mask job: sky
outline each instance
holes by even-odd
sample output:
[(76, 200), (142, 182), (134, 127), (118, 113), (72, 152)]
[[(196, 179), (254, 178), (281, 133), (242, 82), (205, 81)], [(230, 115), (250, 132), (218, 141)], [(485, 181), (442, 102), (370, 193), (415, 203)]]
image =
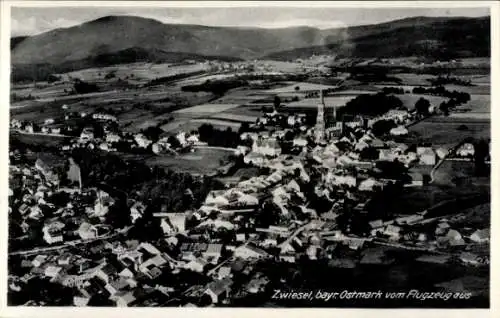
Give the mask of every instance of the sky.
[(33, 35), (54, 29), (70, 27), (108, 15), (131, 15), (156, 19), (164, 23), (185, 24), (195, 24), (213, 26), (228, 26), (277, 28), (295, 26), (308, 26), (320, 28), (330, 28), (377, 23), (415, 16), (457, 16), (476, 17), (489, 15), (489, 8), (331, 8), (298, 8), (286, 7), (206, 8), (176, 8), (100, 7), (59, 7), (45, 8), (11, 7), (11, 36)]

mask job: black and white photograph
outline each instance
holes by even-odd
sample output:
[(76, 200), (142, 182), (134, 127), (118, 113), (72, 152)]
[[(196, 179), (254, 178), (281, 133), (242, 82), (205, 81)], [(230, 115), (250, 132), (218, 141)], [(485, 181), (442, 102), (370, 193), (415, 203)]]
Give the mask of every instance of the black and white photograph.
[(336, 6), (328, 2), (297, 6), (291, 1), (272, 6), (227, 2), (216, 6), (201, 2), (185, 6), (169, 6), (167, 1), (140, 6), (117, 2), (79, 1), (79, 6), (57, 1), (49, 7), (10, 2), (8, 82), (8, 117), (4, 165), (8, 167), (8, 192), (3, 205), (8, 241), (6, 245), (6, 300), (8, 307), (134, 307), (345, 308), (490, 309), (490, 240), (492, 227), (491, 144), (492, 13), (490, 5), (456, 7), (460, 0), (437, 7), (404, 5)]

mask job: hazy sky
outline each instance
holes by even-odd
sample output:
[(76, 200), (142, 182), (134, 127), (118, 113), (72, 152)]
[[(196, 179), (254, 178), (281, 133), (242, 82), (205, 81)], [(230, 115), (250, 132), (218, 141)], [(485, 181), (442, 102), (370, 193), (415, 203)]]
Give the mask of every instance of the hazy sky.
[(289, 7), (219, 8), (133, 8), (87, 7), (71, 8), (67, 7), (49, 8), (18, 8), (12, 7), (11, 31), (13, 36), (24, 35), (31, 35), (48, 31), (55, 28), (68, 27), (109, 15), (132, 15), (153, 18), (165, 23), (197, 24), (215, 26), (242, 26), (274, 28), (304, 25), (321, 28), (327, 28), (384, 22), (397, 19), (414, 16), (461, 16), (476, 17), (489, 15), (489, 8), (357, 8), (293, 8)]

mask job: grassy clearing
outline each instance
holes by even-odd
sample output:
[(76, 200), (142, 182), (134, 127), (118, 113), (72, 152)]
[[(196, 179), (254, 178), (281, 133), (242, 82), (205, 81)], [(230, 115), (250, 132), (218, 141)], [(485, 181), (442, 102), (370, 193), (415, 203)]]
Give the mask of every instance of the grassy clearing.
[(434, 175), (436, 184), (441, 185), (464, 187), (470, 187), (474, 188), (479, 187), (489, 187), (490, 183), (490, 177), (478, 177), (475, 175), (474, 164), (472, 161), (446, 161), (436, 170)]
[(153, 156), (145, 160), (147, 165), (173, 169), (175, 170), (203, 174), (208, 174), (216, 171), (220, 167), (222, 163), (226, 162), (231, 152), (227, 151), (210, 149), (196, 149), (194, 152), (183, 154), (176, 156), (169, 155), (157, 156)]

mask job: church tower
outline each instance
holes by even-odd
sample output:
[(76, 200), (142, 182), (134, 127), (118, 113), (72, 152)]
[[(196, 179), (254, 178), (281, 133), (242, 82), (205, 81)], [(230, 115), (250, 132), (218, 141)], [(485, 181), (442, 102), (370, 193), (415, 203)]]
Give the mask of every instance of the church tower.
[(320, 100), (317, 109), (317, 116), (315, 128), (315, 136), (316, 142), (320, 142), (324, 140), (325, 138), (325, 113), (324, 115), (325, 108), (323, 90), (320, 90), (319, 95)]

